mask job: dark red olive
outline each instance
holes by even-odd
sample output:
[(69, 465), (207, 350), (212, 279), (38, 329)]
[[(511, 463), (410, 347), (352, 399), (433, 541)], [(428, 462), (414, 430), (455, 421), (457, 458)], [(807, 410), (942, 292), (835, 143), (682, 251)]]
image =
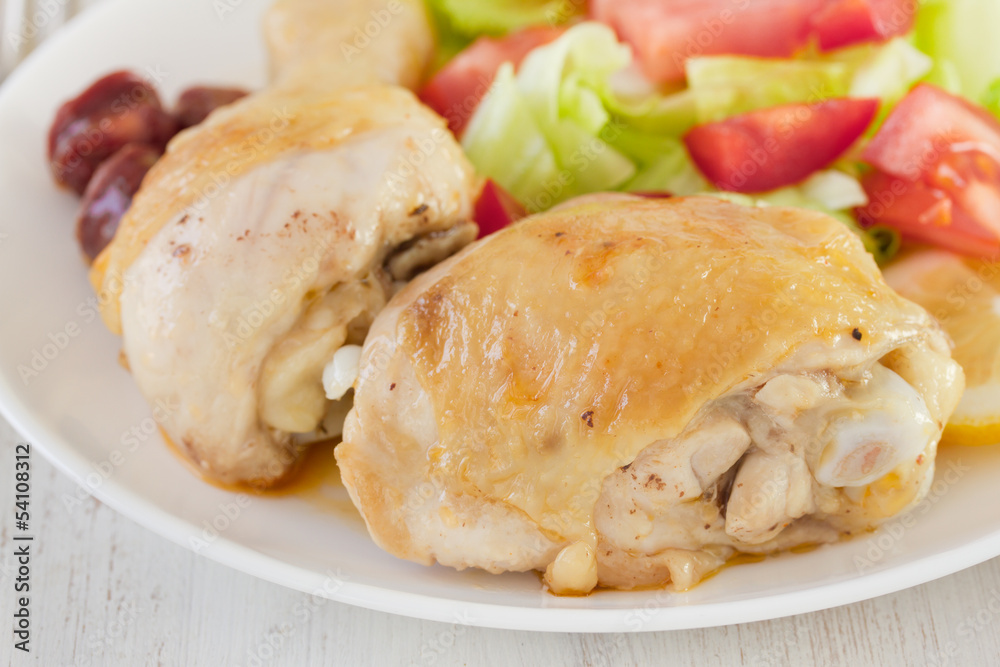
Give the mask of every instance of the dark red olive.
[(201, 123), (216, 108), (230, 104), (246, 96), (249, 92), (236, 88), (230, 88), (199, 86), (195, 86), (184, 91), (179, 98), (174, 115), (181, 129), (187, 128)]
[(127, 211), (146, 174), (162, 154), (159, 149), (150, 145), (132, 143), (125, 146), (99, 166), (91, 179), (82, 199), (76, 223), (77, 238), (86, 257), (91, 261), (111, 242), (121, 219)]
[(57, 113), (50, 130), (48, 144), (48, 155), (52, 172), (56, 181), (82, 194), (100, 164), (128, 143), (144, 143), (161, 152), (178, 129), (176, 120), (163, 108), (155, 88), (136, 74), (126, 71), (119, 71), (104, 77), (93, 84), (77, 97), (64, 103)]

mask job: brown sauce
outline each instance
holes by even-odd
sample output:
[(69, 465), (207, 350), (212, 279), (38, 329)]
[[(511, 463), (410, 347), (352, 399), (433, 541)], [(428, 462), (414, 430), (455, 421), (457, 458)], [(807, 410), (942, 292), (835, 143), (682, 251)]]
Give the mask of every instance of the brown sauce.
[(287, 475), (271, 487), (265, 488), (246, 483), (229, 484), (210, 477), (181, 450), (161, 428), (161, 435), (169, 450), (198, 479), (217, 488), (234, 493), (245, 493), (260, 497), (272, 497), (277, 498), (293, 496), (304, 501), (319, 511), (358, 522), (361, 518), (341, 481), (340, 474), (334, 455), (334, 450), (340, 438), (321, 441), (312, 444)]

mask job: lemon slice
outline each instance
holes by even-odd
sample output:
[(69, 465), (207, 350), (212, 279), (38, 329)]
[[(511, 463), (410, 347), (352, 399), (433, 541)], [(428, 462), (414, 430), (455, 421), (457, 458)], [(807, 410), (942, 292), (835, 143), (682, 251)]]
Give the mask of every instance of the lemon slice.
[(954, 358), (965, 370), (967, 388), (945, 432), (942, 442), (947, 444), (978, 445), (1000, 444), (1000, 262), (989, 262), (965, 259), (944, 251), (922, 251), (900, 260), (884, 271), (887, 282), (903, 296), (921, 305), (937, 318), (955, 343)]

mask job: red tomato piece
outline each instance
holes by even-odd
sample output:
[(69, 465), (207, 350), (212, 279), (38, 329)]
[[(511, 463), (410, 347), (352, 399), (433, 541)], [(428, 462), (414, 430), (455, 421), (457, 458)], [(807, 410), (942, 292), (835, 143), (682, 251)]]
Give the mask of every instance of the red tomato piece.
[(912, 28), (916, 10), (916, 0), (591, 0), (590, 15), (614, 28), (621, 38), (632, 45), (647, 75), (655, 81), (668, 83), (681, 81), (685, 78), (684, 62), (693, 56), (729, 54), (769, 57), (789, 57), (816, 39), (824, 51), (866, 41), (880, 41), (906, 33)]
[(965, 215), (981, 229), (983, 234), (993, 239), (994, 243), (1000, 242), (1000, 164), (987, 154), (975, 150), (947, 153), (930, 174), (927, 180), (948, 194), (958, 211)]
[(476, 204), (474, 214), (475, 220), (479, 226), (479, 239), (495, 232), (528, 215), (525, 209), (513, 196), (492, 180), (487, 180)]
[(532, 49), (553, 41), (562, 34), (563, 29), (547, 27), (530, 27), (501, 38), (481, 37), (454, 58), (431, 79), (418, 94), (422, 101), (448, 121), (449, 127), (456, 136), (460, 136), (479, 103), (489, 89), (497, 70), (505, 62), (512, 62), (516, 68)]
[[(914, 182), (875, 171), (863, 177), (862, 182), (870, 201), (865, 207), (857, 209), (856, 214), (861, 224), (866, 227), (881, 224), (897, 229), (906, 240), (926, 243), (967, 255), (982, 257), (992, 257), (1000, 253), (1000, 230), (984, 228), (944, 191), (922, 182)], [(994, 189), (992, 206), (1000, 206), (1000, 197)]]
[(875, 117), (879, 102), (875, 99), (838, 98), (812, 104), (791, 104), (749, 112), (714, 123), (698, 126), (689, 131), (684, 140), (695, 163), (706, 177), (719, 189), (747, 193), (762, 192), (797, 183), (835, 161), (859, 139)]
[(766, 57), (788, 57), (807, 44), (810, 38), (811, 18), (827, 0), (592, 0), (590, 4), (591, 15), (615, 29), (620, 38), (632, 45), (647, 75), (656, 82), (676, 82), (685, 79), (684, 64), (687, 58), (701, 55), (738, 54)]
[[(863, 158), (882, 172), (883, 176), (868, 176), (866, 187), (884, 193), (887, 185), (903, 203), (889, 207), (882, 202), (871, 203), (862, 213), (872, 219), (898, 229), (906, 236), (972, 256), (993, 257), (1000, 251), (1000, 124), (984, 110), (931, 85), (919, 84), (899, 103), (863, 153)], [(947, 202), (932, 210), (926, 204), (927, 193)], [(899, 183), (906, 183), (910, 188), (903, 194)]]
[(1000, 163), (1000, 123), (985, 110), (930, 84), (918, 84), (892, 111), (881, 128), (862, 154), (862, 159), (884, 172), (913, 181), (921, 179), (950, 151), (976, 150), (991, 156)]
[(826, 5), (813, 16), (812, 26), (822, 50), (827, 51), (854, 44), (871, 41), (881, 41), (908, 33), (913, 26), (918, 4), (913, 0), (827, 0)]

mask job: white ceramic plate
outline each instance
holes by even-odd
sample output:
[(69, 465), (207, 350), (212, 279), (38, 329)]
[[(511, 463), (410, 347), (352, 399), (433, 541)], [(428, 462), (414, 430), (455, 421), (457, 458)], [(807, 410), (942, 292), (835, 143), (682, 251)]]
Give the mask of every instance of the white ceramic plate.
[(47, 127), (58, 104), (104, 73), (123, 67), (154, 72), (168, 101), (189, 83), (214, 82), (254, 86), (262, 83), (266, 64), (258, 25), (267, 0), (112, 0), (76, 20), (25, 63), (0, 91), (0, 355), (0, 405), (5, 416), (46, 456), (81, 484), (80, 498), (90, 493), (149, 529), (218, 561), (273, 582), (363, 607), (440, 621), (529, 630), (608, 632), (693, 628), (765, 619), (822, 609), (885, 594), (940, 577), (1000, 554), (1000, 459), (988, 450), (952, 450), (943, 455), (932, 496), (910, 516), (858, 540), (727, 569), (689, 593), (603, 591), (585, 598), (557, 598), (542, 592), (537, 575), (497, 575), (422, 567), (392, 558), (373, 545), (341, 486), (333, 481), (292, 496), (247, 498), (216, 489), (192, 477), (159, 439), (145, 402), (117, 362), (118, 342), (100, 323), (72, 232), (76, 198), (53, 187), (43, 155)]

